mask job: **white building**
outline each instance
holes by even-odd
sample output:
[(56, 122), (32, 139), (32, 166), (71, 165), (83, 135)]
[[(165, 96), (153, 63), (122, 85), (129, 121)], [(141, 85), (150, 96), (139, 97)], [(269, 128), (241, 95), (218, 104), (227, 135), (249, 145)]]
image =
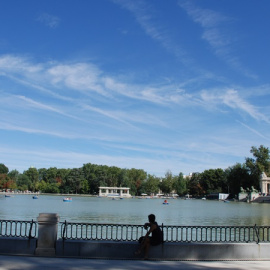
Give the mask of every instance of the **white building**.
[(270, 194), (270, 177), (266, 177), (268, 176), (263, 172), (261, 176), (260, 183), (261, 193), (264, 194)]
[(130, 188), (126, 187), (99, 187), (99, 196), (102, 197), (118, 197), (127, 198), (131, 197), (130, 192), (129, 194)]

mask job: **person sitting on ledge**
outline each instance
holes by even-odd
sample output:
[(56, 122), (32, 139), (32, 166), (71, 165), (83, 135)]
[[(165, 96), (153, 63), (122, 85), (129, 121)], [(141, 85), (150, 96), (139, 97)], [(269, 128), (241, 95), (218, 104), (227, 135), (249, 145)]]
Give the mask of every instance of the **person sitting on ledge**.
[[(142, 237), (142, 241), (141, 241), (139, 249), (135, 252), (135, 255), (139, 255), (143, 249), (144, 251), (144, 259), (148, 259), (149, 248), (151, 244), (151, 246), (155, 246), (160, 245), (163, 241), (163, 233), (155, 220), (155, 218), (156, 218), (154, 214), (150, 214), (148, 217), (149, 223), (145, 223), (144, 226), (145, 229), (149, 229), (144, 237)], [(150, 235), (151, 233), (151, 237)]]

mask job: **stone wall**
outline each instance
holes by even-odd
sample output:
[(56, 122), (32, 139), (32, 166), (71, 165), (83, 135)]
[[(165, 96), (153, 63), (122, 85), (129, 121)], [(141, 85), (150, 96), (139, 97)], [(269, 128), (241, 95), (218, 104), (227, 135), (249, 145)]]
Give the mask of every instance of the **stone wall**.
[[(150, 259), (159, 260), (270, 260), (270, 243), (193, 243), (164, 243), (163, 245), (152, 247), (150, 247), (149, 256)], [(72, 240), (57, 240), (55, 247), (55, 254), (50, 256), (63, 257), (92, 258), (111, 259), (143, 259), (143, 254), (135, 256), (134, 253), (138, 247), (138, 242), (124, 242), (102, 241)], [(18, 238), (0, 237), (0, 254), (42, 256), (42, 255), (36, 253), (37, 243), (37, 239)], [(44, 254), (44, 256), (49, 256), (49, 254)]]

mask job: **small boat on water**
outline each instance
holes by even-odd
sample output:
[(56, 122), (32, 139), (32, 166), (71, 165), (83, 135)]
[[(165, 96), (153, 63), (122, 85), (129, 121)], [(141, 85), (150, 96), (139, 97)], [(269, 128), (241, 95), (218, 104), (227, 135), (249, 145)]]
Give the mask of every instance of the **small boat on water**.
[(11, 195), (9, 194), (5, 194), (5, 197), (11, 197)]
[(170, 203), (166, 200), (164, 200), (163, 204), (169, 205), (168, 204)]
[(36, 199), (38, 199), (38, 197), (39, 196), (35, 195), (31, 198)]
[(66, 197), (62, 200), (65, 202), (72, 202), (72, 198), (70, 197)]

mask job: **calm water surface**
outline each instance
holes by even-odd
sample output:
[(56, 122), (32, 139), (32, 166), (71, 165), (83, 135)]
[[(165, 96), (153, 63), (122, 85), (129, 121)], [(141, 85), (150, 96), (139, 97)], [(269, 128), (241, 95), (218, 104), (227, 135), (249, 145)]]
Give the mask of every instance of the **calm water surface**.
[(61, 221), (96, 223), (131, 224), (143, 224), (147, 219), (148, 214), (153, 213), (156, 215), (158, 223), (164, 223), (164, 225), (255, 225), (270, 225), (270, 204), (253, 204), (234, 202), (227, 203), (216, 201), (169, 199), (169, 205), (162, 205), (163, 199), (134, 199), (113, 200), (108, 198), (84, 197), (74, 196), (72, 202), (63, 202), (63, 196), (56, 196), (40, 195), (38, 199), (34, 200), (31, 195), (15, 195), (9, 198), (5, 198), (4, 195), (0, 195), (0, 219), (23, 220), (36, 220), (40, 213), (58, 213)]

